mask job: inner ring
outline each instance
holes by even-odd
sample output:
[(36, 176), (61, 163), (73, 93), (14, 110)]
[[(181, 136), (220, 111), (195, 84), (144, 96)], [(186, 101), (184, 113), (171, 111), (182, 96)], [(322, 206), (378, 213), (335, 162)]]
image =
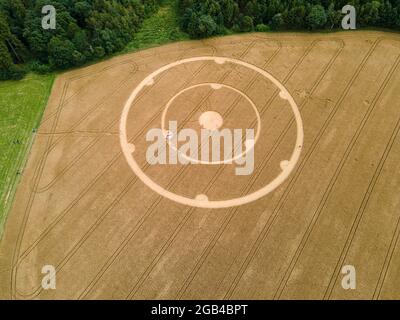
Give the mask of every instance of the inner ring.
[[(222, 88), (230, 89), (237, 93), (241, 96), (250, 104), (254, 111), (256, 115), (257, 119), (257, 131), (254, 139), (254, 143), (251, 143), (249, 148), (246, 147), (245, 151), (238, 155), (229, 159), (224, 160), (220, 161), (204, 161), (196, 159), (190, 157), (185, 154), (181, 153), (181, 156), (187, 160), (195, 164), (214, 165), (229, 164), (243, 157), (254, 148), (256, 144), (259, 139), (261, 130), (261, 118), (258, 110), (255, 104), (246, 94), (239, 90), (231, 86), (223, 84), (215, 83), (200, 83), (202, 84), (193, 85), (189, 87), (182, 90), (173, 96), (168, 102), (162, 113), (161, 126), (163, 132), (168, 132), (165, 125), (166, 121), (167, 114), (169, 109), (175, 100), (181, 95), (188, 91), (201, 87), (206, 86), (210, 86), (214, 90), (218, 90)], [(170, 144), (170, 139), (166, 139), (167, 143), (176, 151), (179, 152), (176, 147)]]

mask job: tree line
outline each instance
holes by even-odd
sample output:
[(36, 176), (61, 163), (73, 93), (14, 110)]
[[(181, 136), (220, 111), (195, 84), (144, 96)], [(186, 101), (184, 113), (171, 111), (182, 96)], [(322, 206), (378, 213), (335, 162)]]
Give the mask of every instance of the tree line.
[[(103, 57), (123, 49), (127, 43), (131, 41), (145, 18), (155, 12), (161, 0), (0, 0), (0, 79), (18, 79), (23, 77), (28, 69), (41, 73), (56, 69), (62, 69), (80, 65)], [(177, 0), (177, 7), (181, 30), (185, 31), (194, 39), (232, 32), (241, 32), (279, 30), (307, 30), (340, 28), (343, 15), (341, 11), (346, 4), (352, 4), (357, 10), (357, 27), (383, 27), (400, 30), (400, 0)], [(42, 8), (46, 5), (53, 5), (57, 11), (56, 20), (56, 30), (43, 30), (42, 25)]]
[[(122, 49), (131, 40), (145, 17), (153, 13), (158, 8), (158, 0), (0, 0), (0, 79), (18, 79), (24, 76), (27, 68), (39, 72), (47, 72), (53, 69), (61, 69), (81, 65), (87, 62), (113, 53)], [(56, 10), (56, 26), (54, 30), (42, 28), (42, 8), (46, 5), (52, 5)]]
[(181, 21), (181, 28), (194, 38), (199, 38), (226, 33), (230, 31), (239, 32), (278, 30), (301, 30), (332, 29), (341, 27), (341, 22), (343, 18), (342, 9), (347, 4), (353, 5), (357, 13), (357, 27), (382, 27), (396, 29), (400, 29), (400, 0), (178, 0), (178, 4)]

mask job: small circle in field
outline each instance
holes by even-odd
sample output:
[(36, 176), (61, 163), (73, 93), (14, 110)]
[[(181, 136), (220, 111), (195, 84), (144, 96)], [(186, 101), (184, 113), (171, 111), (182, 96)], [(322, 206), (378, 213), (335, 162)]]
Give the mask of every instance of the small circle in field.
[(280, 165), (281, 169), (284, 170), (289, 166), (290, 162), (287, 160), (285, 160), (281, 162)]
[(286, 92), (282, 91), (279, 93), (279, 95), (280, 97), (285, 100), (288, 100), (289, 98)]
[(208, 197), (207, 196), (203, 194), (200, 194), (196, 196), (195, 200), (199, 201), (203, 201), (204, 202), (208, 201)]
[(225, 63), (226, 61), (226, 59), (222, 58), (215, 58), (215, 62), (218, 64), (222, 64), (221, 65)]
[(202, 128), (212, 131), (215, 131), (221, 128), (224, 122), (222, 117), (218, 112), (212, 111), (207, 111), (203, 113), (202, 113), (199, 118), (199, 123)]
[(154, 85), (155, 81), (154, 82), (154, 78), (150, 78), (146, 83), (145, 85), (147, 86), (151, 86)]
[(222, 84), (212, 83), (211, 86), (212, 89), (217, 90), (221, 89), (223, 86)]
[(129, 151), (130, 153), (134, 153), (136, 149), (134, 144), (129, 144)]

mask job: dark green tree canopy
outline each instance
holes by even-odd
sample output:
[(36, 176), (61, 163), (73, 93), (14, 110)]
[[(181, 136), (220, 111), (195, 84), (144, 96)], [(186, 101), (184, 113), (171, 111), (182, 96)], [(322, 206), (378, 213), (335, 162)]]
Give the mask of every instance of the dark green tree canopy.
[[(89, 61), (120, 50), (131, 40), (145, 17), (153, 13), (158, 6), (158, 0), (32, 0), (0, 0), (0, 79), (13, 78), (18, 78), (23, 75), (22, 68), (19, 64), (30, 61), (34, 61), (32, 65), (41, 70), (48, 70), (42, 66), (48, 65), (57, 69), (77, 66)], [(42, 25), (42, 8), (46, 5), (53, 5), (56, 10), (56, 30), (43, 30)]]
[[(290, 29), (299, 30), (331, 29), (340, 27), (343, 15), (341, 11), (343, 7), (348, 4), (354, 5), (357, 11), (357, 23), (359, 27), (383, 27), (395, 29), (400, 29), (400, 0), (178, 0), (181, 17), (181, 27), (193, 37), (199, 37), (208, 36), (211, 31), (213, 35), (223, 33), (228, 29), (246, 32), (253, 30), (268, 30), (267, 26), (274, 30)], [(211, 17), (216, 25), (206, 33), (201, 32), (195, 29), (196, 25), (190, 24), (193, 18), (203, 16)], [(209, 25), (213, 24), (208, 20)]]

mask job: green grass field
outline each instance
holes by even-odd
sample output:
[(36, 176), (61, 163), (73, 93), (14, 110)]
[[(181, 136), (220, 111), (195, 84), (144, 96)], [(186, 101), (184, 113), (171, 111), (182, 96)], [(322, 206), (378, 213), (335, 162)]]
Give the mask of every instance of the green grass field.
[(2, 232), (7, 212), (11, 204), (16, 186), (23, 169), (27, 153), (33, 140), (35, 130), (38, 126), (50, 93), (55, 75), (39, 75), (29, 74), (25, 79), (18, 81), (8, 81), (0, 83), (0, 235)]
[(176, 13), (176, 0), (166, 0), (162, 2), (157, 13), (145, 20), (139, 32), (135, 35), (135, 39), (130, 43), (127, 46), (124, 52), (130, 52), (148, 48), (172, 42), (179, 41), (188, 40), (189, 36), (180, 30)]
[[(0, 82), (0, 237), (1, 237), (7, 213), (12, 202), (14, 194), (34, 137), (34, 131), (38, 127), (48, 99), (55, 76), (55, 74), (43, 75), (30, 74), (22, 80)], [(135, 39), (128, 45), (122, 53), (127, 53), (172, 42), (190, 39), (188, 35), (180, 30), (175, 10), (176, 0), (164, 0), (160, 6), (158, 12), (145, 20), (139, 32), (135, 35)]]

